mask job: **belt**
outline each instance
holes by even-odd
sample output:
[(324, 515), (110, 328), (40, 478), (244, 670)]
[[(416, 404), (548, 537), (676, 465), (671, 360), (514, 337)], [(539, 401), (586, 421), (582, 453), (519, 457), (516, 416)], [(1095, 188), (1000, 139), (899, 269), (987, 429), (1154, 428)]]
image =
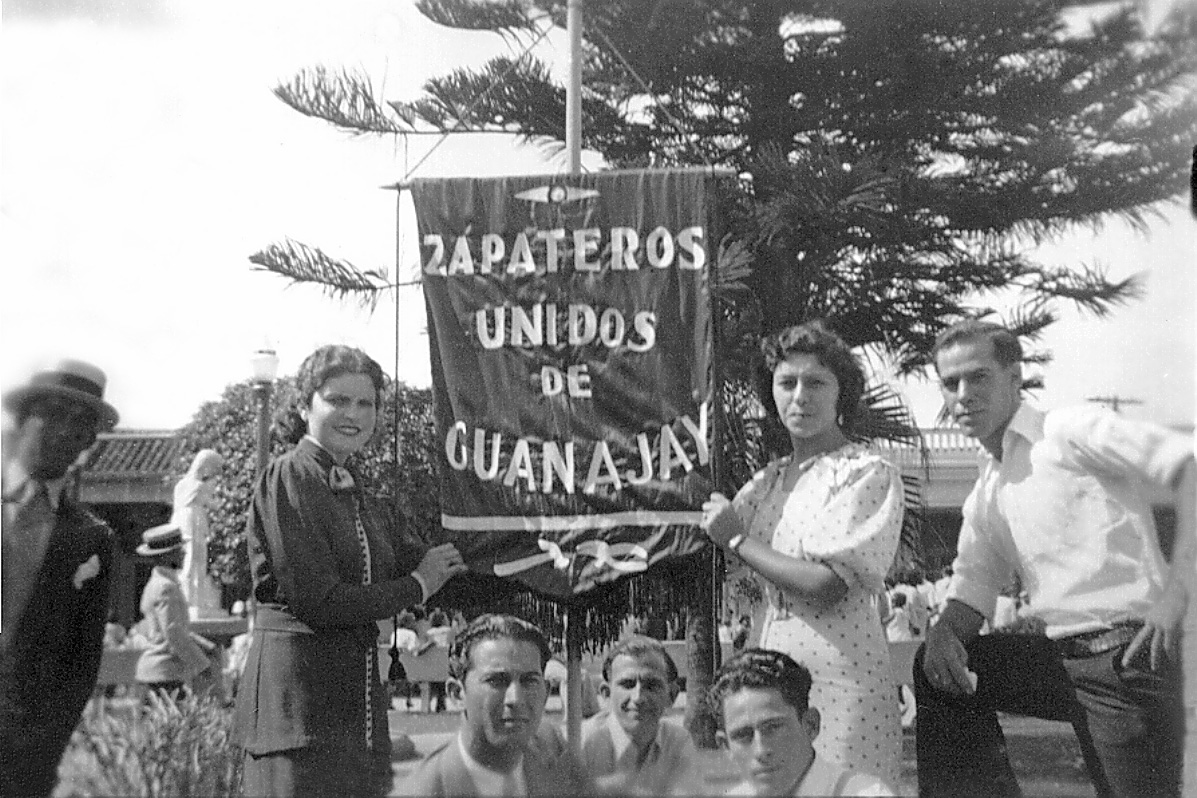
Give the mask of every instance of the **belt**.
[(279, 607), (258, 604), (253, 625), (256, 630), (305, 635), (328, 634), (337, 634), (345, 636), (349, 641), (367, 650), (376, 644), (378, 636), (378, 627), (373, 623), (362, 624), (349, 627), (332, 627), (316, 629), (297, 619), (288, 611)]
[(308, 625), (297, 619), (287, 611), (259, 604), (256, 610), (254, 625), (255, 629), (298, 634), (312, 634), (316, 633)]
[(1057, 650), (1063, 658), (1085, 658), (1111, 651), (1127, 644), (1135, 637), (1143, 625), (1143, 621), (1130, 621), (1110, 628), (1092, 631), (1053, 640)]

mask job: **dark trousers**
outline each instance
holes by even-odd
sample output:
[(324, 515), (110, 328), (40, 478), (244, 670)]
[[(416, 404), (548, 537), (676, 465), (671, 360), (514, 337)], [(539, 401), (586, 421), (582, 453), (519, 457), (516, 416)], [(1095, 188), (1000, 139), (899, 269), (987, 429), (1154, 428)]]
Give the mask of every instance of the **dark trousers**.
[(970, 669), (979, 676), (974, 696), (955, 696), (933, 688), (923, 672), (924, 648), (920, 647), (914, 663), (915, 694), (918, 709), (916, 746), (919, 796), (1020, 796), (1021, 792), (1011, 767), (997, 715), (998, 711), (1071, 723), (1098, 796), (1179, 796), (1183, 758), (1184, 718), (1179, 663), (1170, 662), (1161, 672), (1151, 672), (1138, 655), (1131, 668), (1120, 665), (1125, 647), (1082, 658), (1061, 658), (1053, 643), (1043, 636), (981, 635), (967, 647)]

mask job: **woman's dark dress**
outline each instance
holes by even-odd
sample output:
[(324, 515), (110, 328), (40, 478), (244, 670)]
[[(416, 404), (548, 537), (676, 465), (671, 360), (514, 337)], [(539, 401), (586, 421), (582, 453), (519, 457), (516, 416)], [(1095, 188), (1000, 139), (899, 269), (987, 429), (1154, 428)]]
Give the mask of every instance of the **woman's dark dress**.
[[(271, 463), (257, 486), (250, 511), (248, 545), (257, 607), (254, 634), (237, 698), (234, 735), (246, 753), (245, 794), (293, 795), (322, 794), (334, 786), (337, 794), (373, 794), (389, 787), (389, 699), (381, 684), (377, 658), (377, 622), (423, 600), (422, 588), (410, 574), (423, 554), (418, 547), (403, 541), (394, 527), (361, 496), (360, 486), (333, 490), (329, 474), (335, 464), (331, 455), (308, 437)], [(355, 506), (359, 503), (369, 550), (371, 584), (362, 584), (365, 559), (355, 521)]]

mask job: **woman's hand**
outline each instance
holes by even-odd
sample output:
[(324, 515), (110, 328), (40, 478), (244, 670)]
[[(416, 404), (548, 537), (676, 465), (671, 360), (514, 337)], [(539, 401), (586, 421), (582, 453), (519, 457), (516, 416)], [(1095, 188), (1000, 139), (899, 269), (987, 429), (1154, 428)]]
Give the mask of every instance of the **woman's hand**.
[(443, 585), (452, 577), (468, 570), (459, 552), (452, 543), (446, 543), (434, 547), (428, 550), (416, 569), (427, 589), (429, 596), (438, 592)]
[(703, 505), (703, 526), (706, 533), (713, 543), (725, 549), (729, 541), (737, 535), (745, 533), (743, 524), (730, 500), (720, 492), (713, 492), (708, 500)]

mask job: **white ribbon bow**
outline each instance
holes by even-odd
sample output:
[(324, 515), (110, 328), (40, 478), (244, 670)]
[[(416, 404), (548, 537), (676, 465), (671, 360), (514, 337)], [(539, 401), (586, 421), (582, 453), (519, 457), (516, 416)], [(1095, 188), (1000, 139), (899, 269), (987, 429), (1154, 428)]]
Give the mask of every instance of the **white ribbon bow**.
[(608, 544), (605, 540), (589, 540), (579, 544), (572, 555), (566, 555), (555, 542), (538, 538), (537, 545), (543, 552), (503, 563), (495, 563), (493, 570), (496, 575), (502, 577), (513, 575), (551, 561), (556, 570), (566, 570), (578, 555), (588, 556), (596, 560), (596, 568), (608, 567), (617, 571), (628, 573), (644, 571), (648, 566), (648, 552), (643, 546), (633, 543)]

